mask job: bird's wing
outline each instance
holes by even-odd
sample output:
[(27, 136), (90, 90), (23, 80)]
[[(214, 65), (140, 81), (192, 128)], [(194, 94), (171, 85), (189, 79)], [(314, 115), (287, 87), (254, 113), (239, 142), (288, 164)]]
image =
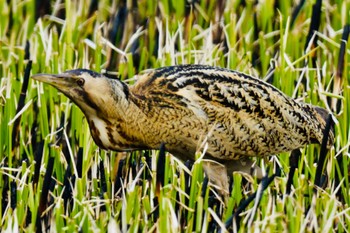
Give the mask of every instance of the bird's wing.
[(148, 73), (143, 75), (131, 89), (132, 93), (147, 102), (149, 106), (159, 105), (161, 107), (170, 107), (191, 109), (196, 116), (207, 117), (208, 123), (214, 123), (225, 129), (224, 133), (233, 134), (242, 133), (242, 143), (253, 144), (255, 139), (254, 135), (262, 141), (271, 141), (271, 145), (275, 143), (281, 144), (280, 150), (286, 150), (282, 144), (289, 144), (293, 147), (301, 146), (310, 140), (313, 136), (310, 129), (318, 127), (314, 125), (309, 127), (310, 124), (317, 124), (314, 116), (306, 113), (304, 107), (293, 100), (271, 85), (257, 78), (234, 71), (226, 69), (214, 67), (198, 65), (187, 65), (183, 66), (166, 67), (153, 70)]
[(198, 65), (186, 65), (167, 67), (152, 70), (140, 76), (136, 84), (130, 88), (131, 92), (139, 98), (150, 101), (175, 103), (179, 105), (185, 105), (199, 103), (203, 103), (236, 112), (244, 111), (250, 114), (256, 114), (261, 118), (266, 118), (274, 114), (274, 119), (282, 118), (283, 112), (298, 107), (297, 103), (286, 96), (273, 86), (258, 79), (235, 71), (214, 67)]

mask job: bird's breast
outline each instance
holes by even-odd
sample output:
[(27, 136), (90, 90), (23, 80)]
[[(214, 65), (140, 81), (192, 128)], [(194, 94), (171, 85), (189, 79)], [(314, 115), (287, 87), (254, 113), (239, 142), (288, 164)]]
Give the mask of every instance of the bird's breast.
[(93, 118), (89, 119), (89, 123), (91, 134), (96, 144), (100, 147), (104, 149), (108, 149), (118, 151), (125, 151), (132, 150), (140, 148), (140, 145), (138, 145), (137, 140), (130, 138), (122, 128), (120, 121), (112, 122), (108, 122), (96, 117)]
[(106, 149), (108, 149), (112, 147), (111, 137), (109, 136), (113, 133), (109, 131), (107, 126), (105, 122), (100, 119), (96, 117), (95, 118), (89, 119), (89, 123), (91, 134), (96, 144), (100, 147)]

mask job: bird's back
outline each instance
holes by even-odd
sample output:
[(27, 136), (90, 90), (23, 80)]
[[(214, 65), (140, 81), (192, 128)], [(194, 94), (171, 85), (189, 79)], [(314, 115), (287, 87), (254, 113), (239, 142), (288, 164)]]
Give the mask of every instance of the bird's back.
[[(168, 150), (178, 154), (188, 152), (193, 153), (203, 140), (207, 140), (208, 144), (207, 154), (220, 159), (238, 159), (243, 156), (263, 156), (292, 150), (313, 142), (321, 142), (325, 125), (325, 115), (320, 113), (316, 107), (303, 103), (299, 103), (288, 97), (276, 88), (262, 80), (234, 71), (221, 68), (199, 65), (184, 65), (156, 69), (139, 76), (137, 83), (130, 88), (134, 101), (144, 113), (155, 128), (159, 128), (157, 135), (146, 137), (156, 143), (160, 141), (166, 143)], [(330, 134), (329, 144), (333, 143), (333, 133)]]

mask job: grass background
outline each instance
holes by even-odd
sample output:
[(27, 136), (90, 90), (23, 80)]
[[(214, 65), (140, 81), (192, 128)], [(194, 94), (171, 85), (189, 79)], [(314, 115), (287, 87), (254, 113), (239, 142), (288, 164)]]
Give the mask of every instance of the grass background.
[[(112, 231), (149, 232), (155, 231), (166, 232), (248, 231), (253, 232), (345, 232), (349, 231), (350, 215), (349, 180), (348, 176), (350, 95), (349, 84), (349, 63), (350, 51), (346, 44), (348, 39), (350, 2), (341, 0), (325, 1), (221, 1), (207, 0), (188, 2), (183, 0), (137, 1), (27, 1), (0, 1), (0, 181), (0, 230), (9, 232), (17, 230), (31, 232), (35, 231), (98, 232)], [(251, 177), (233, 174), (232, 191), (227, 203), (222, 202), (203, 174), (200, 161), (193, 163), (180, 161), (163, 152), (145, 151), (126, 154), (100, 150), (93, 142), (84, 116), (77, 106), (53, 88), (30, 80), (30, 73), (57, 73), (76, 68), (88, 68), (133, 83), (132, 76), (145, 69), (177, 64), (191, 64), (195, 63), (207, 64), (235, 69), (264, 79), (294, 98), (326, 108), (332, 112), (335, 120), (336, 141), (326, 160), (323, 179), (323, 188), (314, 189), (314, 180), (320, 152), (320, 145), (312, 145), (302, 148), (300, 158), (291, 164), (296, 168), (294, 175), (290, 166), (290, 153), (284, 153), (265, 160), (256, 159), (260, 166), (267, 169), (270, 176), (279, 171), (280, 175), (261, 193), (264, 184)]]

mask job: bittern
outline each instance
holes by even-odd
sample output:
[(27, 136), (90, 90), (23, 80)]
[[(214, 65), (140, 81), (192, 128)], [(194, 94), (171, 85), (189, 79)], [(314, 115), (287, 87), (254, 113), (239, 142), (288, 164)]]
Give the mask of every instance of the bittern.
[[(93, 139), (98, 146), (104, 149), (119, 151), (158, 149), (163, 142), (167, 151), (183, 160), (194, 160), (196, 151), (204, 141), (207, 145), (204, 158), (210, 162), (204, 163), (204, 169), (211, 181), (227, 190), (227, 171), (239, 170), (249, 172), (253, 163), (248, 157), (257, 156), (267, 156), (289, 151), (299, 148), (311, 143), (321, 143), (328, 113), (326, 109), (300, 102), (290, 98), (273, 86), (261, 80), (239, 72), (227, 69), (202, 65), (179, 65), (149, 70), (139, 75), (136, 83), (132, 87), (117, 79), (112, 79), (87, 69), (79, 69), (67, 71), (61, 74), (38, 74), (33, 76), (34, 79), (52, 85), (72, 100), (83, 112), (87, 119)], [(329, 148), (333, 144), (334, 136), (332, 131), (327, 142)]]

